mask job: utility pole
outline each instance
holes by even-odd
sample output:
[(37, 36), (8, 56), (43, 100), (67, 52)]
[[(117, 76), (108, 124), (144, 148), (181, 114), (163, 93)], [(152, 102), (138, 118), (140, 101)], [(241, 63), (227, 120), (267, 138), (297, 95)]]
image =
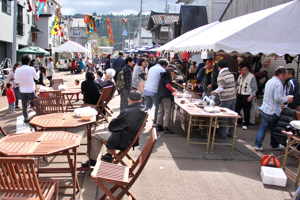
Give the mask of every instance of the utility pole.
[(18, 12), (17, 3), (18, 5), (17, 0), (14, 1), (13, 19), (13, 35), (12, 52), (12, 59), (11, 64), (17, 63), (16, 62), (16, 58), (17, 42), (17, 10)]
[(141, 0), (140, 11), (140, 16), (139, 31), (139, 47), (141, 47), (141, 35), (142, 21), (142, 0)]
[(128, 36), (129, 40), (129, 42), (128, 46), (129, 52), (131, 50), (130, 39), (130, 24), (128, 20), (128, 26), (129, 30), (128, 34), (129, 38)]
[(168, 0), (166, 0), (166, 5), (165, 12), (168, 13), (169, 13), (168, 4)]

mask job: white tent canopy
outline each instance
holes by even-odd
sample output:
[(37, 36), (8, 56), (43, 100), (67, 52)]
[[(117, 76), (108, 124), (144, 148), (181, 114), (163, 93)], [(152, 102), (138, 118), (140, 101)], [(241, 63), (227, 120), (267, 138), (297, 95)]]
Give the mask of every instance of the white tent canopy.
[(75, 42), (71, 41), (67, 41), (67, 42), (63, 44), (58, 47), (55, 48), (55, 52), (88, 52), (88, 49), (87, 49), (81, 45)]
[(249, 53), (255, 55), (262, 53), (267, 56), (274, 55), (283, 56), (285, 53), (294, 56), (300, 53), (300, 39), (299, 35), (300, 31), (300, 26), (298, 25), (300, 17), (300, 0), (295, 0), (284, 4), (242, 16), (226, 21), (220, 23), (176, 45), (172, 47), (172, 51), (180, 52), (187, 51), (191, 52), (212, 51), (219, 53), (236, 54), (245, 54)]
[(162, 46), (157, 49), (156, 51), (162, 52), (163, 51), (172, 51), (174, 46), (178, 44), (182, 43), (191, 37), (192, 37), (214, 26), (220, 23), (221, 22), (218, 21), (211, 23), (197, 28), (187, 32), (184, 34), (176, 38)]

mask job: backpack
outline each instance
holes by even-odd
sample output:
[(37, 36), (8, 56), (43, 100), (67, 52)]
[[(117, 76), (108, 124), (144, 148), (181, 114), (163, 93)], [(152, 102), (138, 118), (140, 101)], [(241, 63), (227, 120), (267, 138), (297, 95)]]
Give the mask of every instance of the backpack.
[(118, 74), (117, 76), (116, 85), (118, 91), (121, 91), (124, 87), (125, 86), (124, 73), (122, 69)]

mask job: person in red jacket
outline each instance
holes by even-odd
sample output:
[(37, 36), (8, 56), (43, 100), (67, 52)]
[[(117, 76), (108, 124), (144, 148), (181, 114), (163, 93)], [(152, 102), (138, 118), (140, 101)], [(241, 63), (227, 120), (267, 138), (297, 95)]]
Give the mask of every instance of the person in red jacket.
[(9, 106), (9, 113), (16, 113), (16, 111), (14, 109), (14, 104), (16, 100), (16, 98), (13, 90), (12, 89), (12, 85), (11, 83), (7, 83), (6, 86), (7, 87), (6, 94), (8, 100)]

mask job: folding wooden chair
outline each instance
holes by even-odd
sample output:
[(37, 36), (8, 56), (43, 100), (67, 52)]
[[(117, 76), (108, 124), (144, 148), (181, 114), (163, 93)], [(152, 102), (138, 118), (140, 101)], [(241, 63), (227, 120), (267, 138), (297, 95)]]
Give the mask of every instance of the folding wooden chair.
[(101, 112), (103, 111), (110, 100), (111, 99), (111, 95), (113, 87), (114, 86), (107, 86), (109, 87), (104, 87), (101, 94), (99, 99), (96, 105), (92, 104), (86, 104), (86, 103), (82, 105), (82, 107), (89, 106), (96, 109), (98, 111), (97, 118), (97, 120), (100, 114), (106, 122), (109, 122), (106, 116)]
[(46, 98), (37, 98), (33, 99), (34, 107), (35, 107), (36, 115), (43, 115), (53, 113), (57, 113), (64, 112), (63, 105), (61, 97), (50, 97)]
[[(134, 164), (133, 163), (132, 169), (135, 170), (135, 174), (129, 179), (129, 167), (105, 162), (98, 161), (92, 173), (91, 178), (102, 190), (105, 194), (99, 199), (104, 200), (106, 195), (113, 200), (121, 199), (126, 193), (131, 199), (136, 199), (129, 191), (129, 190), (140, 175), (146, 164), (154, 147), (155, 143), (157, 139), (156, 129), (153, 129), (152, 133), (147, 141), (146, 145)], [(106, 188), (103, 184), (104, 182), (114, 184), (110, 189)], [(121, 190), (118, 195), (114, 195), (118, 188), (122, 189)]]
[(54, 90), (58, 90), (58, 86), (61, 84), (63, 84), (63, 79), (52, 79), (51, 81), (51, 85)]
[[(109, 116), (112, 116), (113, 112), (108, 106), (108, 103), (110, 102), (108, 102), (105, 108), (106, 111)], [(117, 88), (116, 87), (115, 85), (112, 91), (111, 96), (111, 97), (109, 101), (111, 101), (111, 99), (112, 99)]]
[(2, 132), (3, 136), (7, 136), (7, 135), (3, 129), (1, 125), (0, 126), (0, 131)]
[(50, 200), (55, 191), (55, 199), (58, 200), (59, 185), (59, 181), (51, 179), (38, 179), (35, 171), (33, 158), (14, 158), (0, 157), (0, 191), (2, 195), (0, 199), (13, 200), (13, 199), (17, 200), (18, 199), (23, 200), (27, 199), (34, 200)]
[[(109, 154), (110, 152), (113, 156), (111, 160), (111, 162), (116, 164), (120, 163), (125, 166), (129, 166), (134, 163), (134, 161), (133, 159), (128, 153), (133, 146), (139, 138), (140, 135), (143, 129), (148, 117), (148, 114), (147, 114), (140, 128), (135, 137), (130, 146), (128, 146), (125, 150), (121, 151), (120, 149), (117, 154), (116, 150), (109, 149)], [(126, 156), (129, 160), (130, 164), (126, 165), (123, 159)]]

